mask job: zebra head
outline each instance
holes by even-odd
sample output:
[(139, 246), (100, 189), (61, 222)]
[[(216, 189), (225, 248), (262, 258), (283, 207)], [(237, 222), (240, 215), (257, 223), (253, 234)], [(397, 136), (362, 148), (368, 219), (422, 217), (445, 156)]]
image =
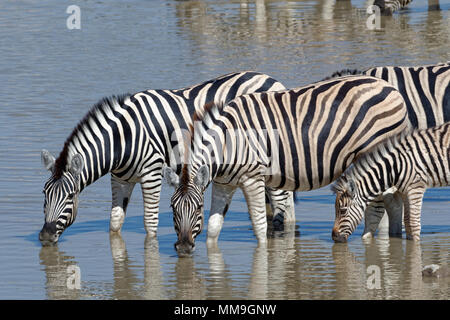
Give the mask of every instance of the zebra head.
[(363, 202), (361, 201), (356, 189), (355, 183), (351, 178), (347, 178), (344, 174), (332, 187), (332, 191), (336, 194), (335, 209), (335, 222), (332, 231), (332, 239), (336, 242), (346, 242), (348, 238), (353, 232), (362, 219), (364, 214), (365, 206)]
[(202, 232), (204, 221), (204, 212), (203, 208), (204, 200), (204, 193), (210, 181), (208, 166), (204, 165), (197, 172), (193, 177), (189, 177), (186, 166), (184, 166), (181, 180), (172, 169), (167, 166), (164, 170), (164, 176), (168, 184), (176, 188), (171, 200), (171, 205), (173, 212), (174, 227), (178, 238), (174, 246), (178, 254), (181, 256), (191, 255), (195, 249), (195, 238)]
[(65, 229), (73, 223), (76, 217), (78, 205), (79, 185), (80, 175), (84, 165), (83, 157), (78, 153), (72, 157), (68, 170), (65, 170), (55, 175), (55, 159), (48, 151), (43, 150), (41, 154), (42, 161), (46, 169), (52, 172), (52, 176), (47, 181), (44, 186), (44, 209), (45, 221), (42, 229), (39, 234), (39, 239), (43, 245), (47, 245), (56, 244), (60, 236)]

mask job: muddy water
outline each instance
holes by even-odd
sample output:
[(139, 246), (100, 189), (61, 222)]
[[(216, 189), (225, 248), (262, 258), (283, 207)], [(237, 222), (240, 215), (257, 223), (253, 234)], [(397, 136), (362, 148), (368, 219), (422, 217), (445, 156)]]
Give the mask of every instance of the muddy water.
[(205, 248), (205, 232), (198, 238), (196, 251), (192, 258), (178, 258), (173, 248), (175, 238), (169, 204), (170, 188), (164, 185), (160, 208), (160, 226), (157, 240), (146, 239), (142, 218), (142, 202), (139, 190), (133, 194), (121, 236), (110, 237), (108, 230), (110, 203), (109, 177), (105, 176), (82, 192), (77, 220), (63, 235), (58, 247), (42, 248), (37, 238), (43, 219), (41, 191), (47, 176), (40, 163), (40, 151), (43, 147), (58, 155), (67, 135), (89, 108), (103, 96), (152, 88), (174, 88), (187, 86), (232, 71), (250, 69), (266, 72), (290, 87), (299, 86), (320, 79), (341, 68), (365, 68), (376, 65), (417, 65), (450, 60), (450, 2), (441, 0), (440, 10), (428, 10), (428, 1), (414, 0), (407, 10), (381, 20), (377, 30), (367, 29), (366, 3), (362, 1), (137, 1), (85, 1), (79, 5), (81, 12), (81, 29), (69, 30), (67, 25), (69, 1), (45, 1), (1, 2), (0, 22), (0, 299), (373, 299), (450, 299), (449, 278), (421, 279), (421, 267), (430, 264), (448, 265), (450, 244), (450, 188), (428, 190), (423, 209), (423, 238), (419, 245), (403, 239), (388, 239), (382, 236), (367, 242), (361, 239), (361, 226), (347, 244), (334, 244), (329, 237), (333, 220), (333, 197), (328, 188), (300, 194), (296, 209), (297, 227), (282, 234), (271, 234), (267, 249), (257, 248), (242, 193), (237, 193), (227, 215), (218, 248)]

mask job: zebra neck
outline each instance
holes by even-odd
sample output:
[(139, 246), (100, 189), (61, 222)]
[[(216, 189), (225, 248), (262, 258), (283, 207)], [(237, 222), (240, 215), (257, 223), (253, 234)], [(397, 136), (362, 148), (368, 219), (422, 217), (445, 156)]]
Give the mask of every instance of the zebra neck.
[(69, 153), (67, 161), (70, 165), (71, 158), (76, 154), (80, 154), (82, 156), (84, 163), (83, 169), (80, 176), (79, 183), (79, 188), (80, 192), (86, 187), (94, 182), (106, 174), (110, 171), (110, 167), (106, 167), (105, 164), (110, 163), (114, 163), (114, 161), (105, 161), (103, 156), (101, 154), (97, 157), (95, 150), (89, 150), (82, 148), (76, 148), (74, 144), (69, 144)]
[(379, 158), (375, 161), (373, 157), (370, 161), (358, 162), (353, 169), (353, 181), (359, 181), (360, 196), (365, 199), (372, 200), (383, 194), (383, 192), (394, 186), (395, 182), (399, 179), (395, 175), (398, 169), (394, 169), (395, 164), (389, 164), (386, 158)]

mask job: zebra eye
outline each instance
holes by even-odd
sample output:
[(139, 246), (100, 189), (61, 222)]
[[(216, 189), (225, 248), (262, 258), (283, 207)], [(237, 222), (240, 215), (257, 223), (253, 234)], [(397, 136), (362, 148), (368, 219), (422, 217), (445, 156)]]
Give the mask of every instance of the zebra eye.
[(75, 194), (74, 193), (70, 193), (67, 198), (70, 200), (72, 200)]

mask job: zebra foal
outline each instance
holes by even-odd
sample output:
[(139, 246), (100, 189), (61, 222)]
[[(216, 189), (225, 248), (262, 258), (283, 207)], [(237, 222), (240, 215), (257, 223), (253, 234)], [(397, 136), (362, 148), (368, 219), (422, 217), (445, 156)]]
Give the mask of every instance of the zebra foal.
[(178, 239), (175, 246), (179, 254), (191, 254), (195, 247), (195, 238), (203, 229), (203, 202), (205, 189), (211, 182), (229, 196), (214, 204), (215, 211), (209, 220), (207, 242), (212, 244), (217, 241), (227, 209), (233, 194), (238, 187), (242, 189), (246, 200), (255, 235), (259, 242), (265, 243), (267, 227), (265, 207), (264, 186), (290, 191), (306, 191), (322, 187), (332, 182), (349, 166), (353, 159), (387, 137), (399, 133), (409, 127), (405, 103), (399, 92), (392, 86), (383, 80), (367, 76), (351, 76), (315, 83), (304, 87), (278, 92), (255, 93), (239, 96), (222, 108), (210, 104), (200, 115), (194, 117), (189, 151), (179, 180), (169, 167), (164, 174), (166, 178), (176, 189), (171, 200)]
[[(413, 66), (383, 66), (373, 67), (363, 71), (358, 70), (346, 69), (333, 73), (328, 79), (346, 75), (353, 75), (362, 74), (376, 77), (385, 80), (395, 87), (402, 95), (405, 101), (408, 112), (408, 117), (412, 128), (424, 129), (440, 125), (446, 122), (450, 121), (450, 62), (429, 65)], [(375, 233), (379, 223), (383, 216), (385, 207), (389, 218), (389, 235), (394, 236), (401, 235), (402, 231), (402, 204), (401, 197), (397, 194), (389, 195), (393, 190), (389, 190), (383, 198), (384, 202), (384, 207), (381, 203), (371, 208), (374, 209), (367, 212), (365, 222), (364, 238)]]
[(380, 197), (384, 191), (394, 186), (401, 195), (404, 206), (404, 221), (406, 234), (408, 239), (419, 240), (421, 227), (420, 216), (423, 196), (426, 189), (432, 187), (441, 187), (450, 185), (450, 121), (442, 125), (422, 130), (417, 129), (410, 133), (405, 133), (392, 137), (381, 143), (355, 161), (335, 183), (331, 188), (336, 195), (335, 210), (336, 216), (332, 234), (333, 240), (337, 242), (345, 242), (362, 219), (365, 209), (373, 201)]

